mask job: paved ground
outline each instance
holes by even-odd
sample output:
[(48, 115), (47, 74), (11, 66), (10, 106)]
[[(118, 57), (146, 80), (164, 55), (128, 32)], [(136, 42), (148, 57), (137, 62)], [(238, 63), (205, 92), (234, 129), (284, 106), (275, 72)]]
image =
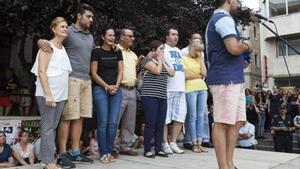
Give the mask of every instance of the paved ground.
[[(140, 155), (136, 157), (122, 156), (114, 163), (104, 165), (98, 161), (98, 158), (94, 157), (95, 161), (93, 165), (81, 165), (77, 164), (77, 169), (217, 169), (217, 164), (214, 150), (210, 148), (208, 153), (202, 153), (200, 154), (191, 152), (186, 150), (184, 154), (178, 154), (172, 155), (168, 158), (157, 157), (153, 159), (146, 158), (142, 156), (142, 149), (138, 149), (139, 154)], [(235, 154), (235, 162), (236, 166), (240, 169), (300, 169), (300, 154), (278, 153), (266, 151), (236, 149)], [(39, 168), (38, 166), (33, 166), (35, 167), (30, 167), (30, 169)], [(29, 167), (25, 167), (28, 169)]]

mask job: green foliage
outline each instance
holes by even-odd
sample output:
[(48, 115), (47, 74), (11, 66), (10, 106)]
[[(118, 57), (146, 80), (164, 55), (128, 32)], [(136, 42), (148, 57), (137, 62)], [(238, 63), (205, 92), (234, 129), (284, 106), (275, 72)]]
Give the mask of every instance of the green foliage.
[[(97, 35), (102, 28), (109, 25), (117, 29), (128, 27), (134, 29), (136, 38), (134, 49), (138, 53), (143, 53), (151, 40), (156, 39), (164, 39), (163, 35), (164, 31), (167, 27), (172, 25), (178, 28), (180, 36), (179, 46), (182, 47), (187, 44), (187, 40), (192, 32), (200, 32), (203, 36), (206, 25), (213, 9), (213, 1), (209, 0), (100, 0), (88, 0), (83, 2), (91, 4), (95, 9), (95, 22), (92, 31), (96, 38), (96, 44), (98, 40)], [(25, 39), (26, 36), (41, 37), (45, 37), (49, 32), (48, 26), (51, 19), (56, 16), (63, 16), (71, 21), (72, 17), (73, 7), (81, 0), (0, 0), (0, 34), (9, 34), (13, 41)]]
[(182, 47), (188, 43), (187, 40), (192, 32), (199, 32), (203, 35), (210, 15), (211, 15), (213, 8), (213, 1), (209, 0), (200, 0), (196, 1), (188, 0), (132, 0), (128, 1), (124, 0), (103, 0), (100, 2), (97, 0), (92, 0), (88, 2), (93, 5), (96, 11), (96, 18), (95, 16), (96, 23), (94, 28), (96, 35), (101, 29), (107, 25), (113, 26), (115, 28), (129, 27), (135, 30), (136, 39), (135, 50), (138, 53), (144, 53), (151, 40), (156, 39), (164, 40), (164, 32), (168, 26), (174, 26), (178, 28), (180, 36), (179, 46)]

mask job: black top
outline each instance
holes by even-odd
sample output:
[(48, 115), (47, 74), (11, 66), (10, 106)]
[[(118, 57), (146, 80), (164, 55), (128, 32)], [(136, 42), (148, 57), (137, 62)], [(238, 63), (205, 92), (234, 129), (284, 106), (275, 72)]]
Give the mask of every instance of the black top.
[(282, 102), (282, 95), (280, 94), (273, 95), (273, 94), (269, 96), (271, 106), (278, 107), (279, 109), (279, 107)]
[(162, 70), (160, 74), (160, 75), (153, 74), (147, 70), (146, 70), (144, 66), (149, 62), (151, 62), (155, 63), (153, 60), (148, 57), (146, 57), (143, 61), (142, 66), (142, 70), (144, 74), (143, 84), (142, 87), (141, 92), (141, 96), (158, 97), (156, 98), (166, 99), (167, 97), (167, 81), (168, 75), (167, 71), (164, 66), (162, 66)]
[(116, 51), (113, 50), (107, 51), (101, 48), (96, 48), (92, 51), (91, 62), (95, 61), (98, 62), (98, 68), (97, 73), (106, 83), (110, 85), (114, 85), (117, 83), (118, 71), (118, 61), (122, 61), (124, 59), (120, 50)]
[[(289, 116), (287, 114), (285, 119), (281, 119), (283, 118), (279, 115), (277, 115), (273, 117), (271, 122), (271, 126), (278, 127), (293, 127), (293, 119)], [(292, 133), (288, 131), (284, 131), (280, 130), (281, 131), (276, 131), (276, 135), (289, 135)]]
[(12, 150), (10, 146), (6, 144), (4, 144), (4, 147), (2, 152), (0, 152), (0, 163), (8, 162), (8, 160), (11, 156), (12, 158)]

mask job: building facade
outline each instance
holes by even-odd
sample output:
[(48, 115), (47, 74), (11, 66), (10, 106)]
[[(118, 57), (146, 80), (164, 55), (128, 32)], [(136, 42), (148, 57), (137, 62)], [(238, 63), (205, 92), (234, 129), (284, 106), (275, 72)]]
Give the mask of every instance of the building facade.
[[(279, 41), (274, 34), (264, 27), (265, 26), (260, 25), (260, 44), (261, 48), (262, 76), (262, 80), (265, 88), (271, 88), (275, 85), (282, 87), (292, 86), (300, 88), (300, 55), (298, 54), (285, 44)], [(278, 34), (291, 45), (300, 52), (300, 0), (263, 0), (260, 5), (260, 13), (268, 18), (274, 22), (277, 28)], [(263, 22), (267, 25), (276, 32), (276, 28), (273, 24), (268, 22)]]
[(243, 28), (242, 32), (242, 36), (251, 40), (253, 47), (253, 51), (251, 54), (251, 64), (244, 70), (245, 78), (245, 87), (248, 88), (252, 89), (256, 88), (260, 88), (262, 83), (261, 78), (262, 80), (261, 67), (261, 63), (260, 40), (260, 36), (259, 29), (260, 25), (257, 23), (252, 23), (244, 28)]

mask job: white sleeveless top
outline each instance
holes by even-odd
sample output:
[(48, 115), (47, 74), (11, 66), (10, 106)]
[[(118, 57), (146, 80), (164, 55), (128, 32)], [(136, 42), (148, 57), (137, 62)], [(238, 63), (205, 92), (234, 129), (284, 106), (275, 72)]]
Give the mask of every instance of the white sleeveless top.
[[(50, 43), (53, 50), (48, 66), (47, 71), (48, 82), (50, 90), (55, 102), (64, 101), (62, 100), (67, 100), (68, 94), (68, 84), (69, 74), (70, 74), (72, 70), (69, 58), (64, 47), (62, 45), (62, 49), (60, 49), (54, 46), (54, 45)], [(38, 70), (38, 59), (40, 51), (39, 51), (37, 55), (36, 60), (31, 70), (31, 72), (35, 74), (37, 77), (35, 84), (36, 84), (36, 91), (35, 96), (45, 96), (39, 77)]]

